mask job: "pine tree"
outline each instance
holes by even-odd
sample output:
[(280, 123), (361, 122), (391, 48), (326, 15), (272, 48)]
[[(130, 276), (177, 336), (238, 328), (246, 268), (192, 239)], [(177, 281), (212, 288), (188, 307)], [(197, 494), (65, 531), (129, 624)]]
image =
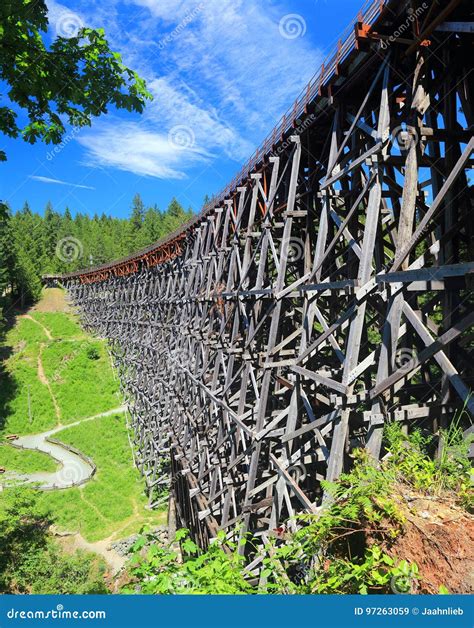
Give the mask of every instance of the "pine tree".
[(145, 214), (145, 207), (140, 194), (137, 193), (134, 197), (132, 202), (132, 206), (131, 225), (133, 231), (138, 232), (142, 228)]
[(11, 217), (9, 207), (0, 201), (0, 333), (3, 327), (4, 313), (10, 296), (11, 284), (14, 262), (13, 252), (11, 240), (12, 236), (11, 229)]
[(185, 211), (182, 205), (178, 202), (176, 198), (173, 197), (167, 209), (167, 214), (173, 219), (179, 220), (185, 217)]
[[(48, 203), (43, 216), (33, 212), (26, 201), (21, 210), (12, 214), (3, 207), (0, 217), (0, 295), (4, 299), (7, 291), (20, 297), (23, 306), (39, 297), (41, 289), (41, 274), (69, 272), (110, 261), (135, 252), (156, 242), (169, 233), (177, 229), (193, 215), (192, 209), (185, 210), (174, 197), (165, 212), (161, 212), (156, 205), (146, 209), (140, 195), (136, 194), (133, 200), (130, 219), (121, 219), (95, 214), (92, 218), (86, 214), (77, 213), (73, 216), (68, 207), (62, 216)], [(70, 259), (64, 259), (56, 253), (58, 245), (65, 238), (77, 240), (77, 247), (81, 254)], [(10, 254), (10, 262), (6, 262), (6, 253)]]
[(32, 214), (28, 201), (25, 201), (24, 205), (22, 209), (22, 213), (26, 215), (32, 215)]
[(61, 217), (58, 213), (54, 211), (53, 207), (50, 201), (48, 201), (45, 211), (43, 224), (44, 238), (44, 250), (45, 256), (49, 259), (51, 267), (54, 268), (56, 263), (54, 259), (56, 252), (57, 245), (61, 238), (60, 237)]
[(156, 206), (150, 207), (146, 212), (143, 225), (144, 239), (144, 246), (149, 245), (159, 240), (164, 235), (163, 220), (160, 210)]

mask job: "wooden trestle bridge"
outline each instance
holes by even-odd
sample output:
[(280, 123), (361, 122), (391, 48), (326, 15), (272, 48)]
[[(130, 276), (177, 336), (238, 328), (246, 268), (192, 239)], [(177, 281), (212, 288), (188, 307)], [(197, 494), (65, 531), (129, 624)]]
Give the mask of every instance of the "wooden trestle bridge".
[(421, 1), (379, 0), (367, 3), (335, 50), (262, 146), (230, 184), (179, 231), (128, 258), (60, 277), (87, 327), (110, 341), (122, 382), (129, 398), (139, 462), (153, 496), (170, 475), (179, 520), (204, 547), (220, 528), (230, 535), (250, 532), (265, 538), (297, 512), (317, 512), (324, 500), (321, 479), (333, 479), (349, 467), (353, 448), (365, 446), (377, 457), (383, 454), (382, 433), (385, 422), (399, 421), (409, 430), (417, 425), (435, 433), (460, 414), (466, 432), (474, 415), (472, 338), (473, 234), (474, 222), (472, 188), (474, 103), (471, 61), (473, 57), (472, 12), (469, 0)]

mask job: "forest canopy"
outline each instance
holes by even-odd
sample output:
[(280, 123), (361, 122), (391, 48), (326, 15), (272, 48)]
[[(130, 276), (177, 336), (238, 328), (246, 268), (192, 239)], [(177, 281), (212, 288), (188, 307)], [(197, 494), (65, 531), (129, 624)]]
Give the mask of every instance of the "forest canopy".
[(130, 218), (116, 218), (104, 214), (91, 216), (81, 213), (72, 214), (67, 207), (64, 213), (56, 212), (49, 201), (42, 216), (32, 211), (27, 201), (21, 210), (13, 212), (6, 204), (0, 204), (0, 308), (4, 309), (13, 304), (22, 306), (37, 299), (41, 291), (41, 276), (45, 274), (68, 273), (88, 266), (101, 264), (130, 254), (153, 243), (176, 229), (194, 215), (191, 209), (186, 211), (175, 198), (163, 212), (156, 205), (147, 207), (138, 193), (132, 202)]

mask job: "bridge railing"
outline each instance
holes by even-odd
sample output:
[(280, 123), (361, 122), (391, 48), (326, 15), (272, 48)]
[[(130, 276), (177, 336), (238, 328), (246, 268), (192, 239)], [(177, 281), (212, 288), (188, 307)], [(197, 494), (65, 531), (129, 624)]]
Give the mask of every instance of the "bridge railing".
[[(133, 273), (133, 267), (126, 268), (129, 264), (135, 267), (141, 260), (146, 260), (150, 254), (176, 243), (192, 226), (196, 224), (208, 213), (218, 206), (240, 185), (247, 179), (249, 175), (262, 160), (273, 151), (274, 147), (290, 130), (300, 116), (304, 114), (306, 107), (315, 100), (323, 86), (327, 85), (337, 72), (338, 65), (342, 63), (356, 47), (355, 22), (352, 22), (345, 30), (318, 70), (261, 145), (244, 165), (238, 173), (225, 188), (211, 198), (209, 202), (204, 205), (200, 213), (184, 224), (174, 232), (144, 249), (124, 258), (112, 262), (63, 275), (64, 279), (96, 274), (102, 272), (98, 279), (104, 279), (113, 268), (125, 268), (123, 274)], [(390, 0), (366, 0), (358, 14), (357, 21), (372, 25), (381, 15)]]
[[(342, 34), (336, 45), (325, 59), (319, 69), (300, 93), (295, 101), (284, 114), (278, 123), (255, 152), (229, 184), (215, 196), (204, 206), (203, 211), (211, 209), (224, 200), (249, 174), (262, 159), (266, 155), (271, 152), (275, 143), (291, 129), (295, 121), (305, 112), (305, 108), (316, 98), (321, 87), (327, 83), (336, 73), (338, 65), (343, 62), (354, 49), (356, 42), (354, 23), (351, 23)], [(381, 14), (388, 2), (387, 0), (366, 0), (358, 15), (358, 20), (367, 24), (372, 24)]]

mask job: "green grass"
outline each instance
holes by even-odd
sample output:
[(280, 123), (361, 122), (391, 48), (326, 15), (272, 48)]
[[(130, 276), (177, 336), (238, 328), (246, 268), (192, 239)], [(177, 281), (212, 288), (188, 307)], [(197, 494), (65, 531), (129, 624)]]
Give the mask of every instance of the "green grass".
[[(52, 427), (56, 424), (55, 408), (47, 386), (40, 382), (37, 375), (38, 371), (38, 347), (28, 347), (13, 355), (7, 362), (5, 375), (0, 378), (0, 397), (2, 401), (0, 405), (0, 433), (17, 433), (21, 434), (42, 432)], [(28, 413), (31, 409), (31, 421)]]
[[(59, 408), (63, 425), (117, 408), (122, 404), (118, 380), (114, 375), (104, 342), (93, 338), (81, 330), (73, 315), (60, 312), (31, 312), (31, 316), (48, 329), (54, 339), (49, 339), (40, 325), (29, 319), (19, 318), (14, 328), (8, 332), (5, 343), (10, 349), (12, 355), (3, 363), (4, 373), (0, 373), (0, 434), (15, 433), (20, 435), (42, 432), (58, 424), (53, 400), (47, 386), (38, 379), (38, 359), (40, 355), (44, 372)], [(54, 436), (60, 440), (72, 445), (92, 458), (98, 469), (94, 478), (80, 488), (39, 493), (39, 499), (55, 513), (56, 523), (62, 529), (81, 532), (87, 540), (94, 541), (109, 537), (123, 538), (137, 532), (146, 522), (155, 525), (163, 520), (164, 514), (145, 510), (147, 500), (144, 494), (144, 483), (138, 471), (134, 468), (126, 430), (124, 413), (92, 420), (63, 430)], [(21, 451), (6, 446), (0, 448), (0, 466), (19, 472), (54, 471), (56, 467), (54, 460), (37, 452)], [(28, 412), (28, 391), (29, 389), (32, 419), (30, 423)]]
[(38, 451), (20, 450), (8, 445), (0, 445), (0, 467), (4, 468), (8, 471), (14, 471), (22, 473), (47, 472), (55, 472), (59, 465), (48, 455)]
[(26, 346), (30, 349), (37, 348), (41, 342), (47, 342), (48, 340), (47, 335), (41, 327), (32, 320), (24, 318), (19, 318), (13, 328), (8, 333), (6, 339), (6, 345), (14, 347), (20, 346), (21, 347)]
[(98, 469), (93, 479), (80, 488), (44, 493), (42, 497), (46, 504), (56, 514), (56, 523), (62, 528), (73, 531), (79, 531), (89, 541), (99, 540), (116, 533), (116, 538), (121, 538), (138, 531), (144, 523), (156, 524), (163, 519), (163, 514), (145, 510), (147, 500), (143, 492), (144, 485), (139, 473), (132, 465), (132, 457), (127, 436), (124, 413), (95, 419), (63, 430), (54, 436), (59, 440), (74, 446), (93, 459)]
[(34, 312), (30, 315), (49, 330), (53, 338), (58, 339), (85, 338), (85, 335), (79, 324), (72, 315), (65, 315), (64, 313), (54, 312)]
[[(38, 379), (38, 358), (40, 354), (44, 371), (61, 412), (61, 421), (65, 424), (113, 409), (121, 404), (118, 381), (115, 377), (103, 341), (88, 338), (69, 315), (62, 313), (33, 313), (35, 317), (55, 333), (76, 338), (81, 334), (84, 339), (76, 341), (55, 339), (50, 340), (39, 325), (28, 319), (20, 318), (15, 326), (7, 335), (5, 343), (14, 352), (4, 365), (5, 375), (0, 377), (0, 433), (17, 433), (22, 434), (42, 432), (55, 426), (57, 421), (53, 400), (47, 386)], [(96, 350), (99, 359), (90, 358), (90, 347)]]
[[(45, 373), (50, 383), (54, 395), (61, 410), (62, 423), (66, 424), (79, 419), (95, 415), (118, 407), (121, 403), (118, 380), (114, 376), (103, 341), (87, 340), (76, 342), (66, 340), (59, 342), (51, 342), (44, 349), (42, 357)], [(98, 359), (89, 357), (88, 352), (92, 346), (97, 351)]]

